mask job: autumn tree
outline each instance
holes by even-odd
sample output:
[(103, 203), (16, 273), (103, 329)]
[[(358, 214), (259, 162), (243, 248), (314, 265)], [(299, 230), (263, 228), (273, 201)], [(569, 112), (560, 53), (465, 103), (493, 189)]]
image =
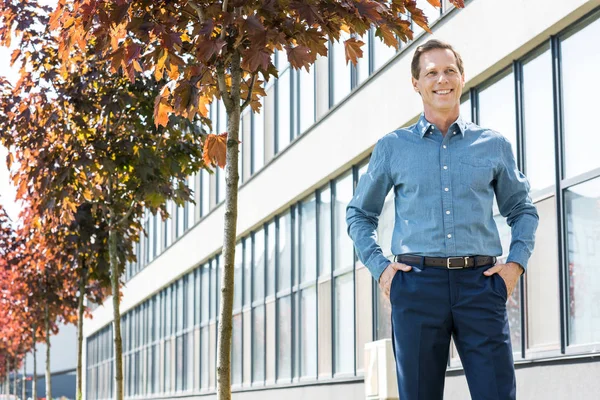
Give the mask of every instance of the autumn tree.
[[(221, 288), (217, 385), (218, 399), (230, 399), (230, 357), (234, 276), (233, 272), (237, 216), (239, 125), (241, 111), (249, 105), (259, 111), (259, 97), (264, 95), (263, 82), (278, 74), (272, 58), (274, 50), (284, 50), (292, 67), (309, 69), (319, 55), (326, 56), (328, 41), (339, 41), (342, 29), (352, 36), (344, 41), (347, 61), (355, 63), (362, 54), (360, 38), (373, 26), (376, 35), (388, 45), (398, 47), (400, 41), (412, 39), (409, 16), (416, 23), (428, 31), (426, 18), (413, 0), (304, 1), (194, 0), (124, 0), (109, 2), (98, 0), (61, 0), (53, 15), (52, 28), (59, 28), (63, 59), (67, 61), (69, 47), (85, 47), (87, 42), (94, 41), (96, 51), (113, 62), (114, 70), (120, 70), (129, 77), (151, 71), (158, 80), (168, 73), (168, 81), (157, 96), (155, 106), (155, 124), (162, 125), (168, 121), (167, 115), (174, 114), (193, 118), (197, 113), (207, 117), (207, 106), (215, 97), (223, 101), (227, 112), (227, 134), (211, 137), (207, 141), (217, 151), (206, 151), (205, 156), (220, 167), (225, 165), (226, 189), (223, 252), (224, 266)], [(451, 0), (454, 5), (463, 6), (463, 0)], [(439, 7), (439, 0), (428, 0)]]
[[(28, 198), (39, 215), (51, 215), (54, 224), (69, 225), (83, 205), (89, 204), (89, 214), (104, 222), (107, 237), (114, 319), (114, 339), (116, 362), (117, 397), (122, 398), (122, 369), (119, 298), (120, 277), (127, 261), (133, 261), (132, 243), (138, 240), (141, 227), (139, 220), (146, 210), (168, 216), (164, 203), (170, 198), (180, 205), (191, 198), (186, 178), (203, 166), (201, 151), (205, 136), (199, 126), (186, 119), (163, 114), (162, 126), (153, 124), (154, 103), (164, 82), (152, 75), (130, 76), (126, 79), (108, 72), (114, 65), (89, 50), (95, 43), (74, 50), (55, 42), (46, 22), (43, 31), (29, 34), (30, 43), (20, 46), (12, 61), (22, 64), (21, 78), (15, 87), (5, 88), (5, 106), (0, 122), (4, 143), (10, 146), (20, 167), (14, 178), (17, 184), (19, 198)], [(68, 63), (57, 56), (69, 52)], [(135, 63), (130, 66), (140, 71), (142, 67)], [(22, 22), (16, 29), (23, 29), (26, 24)], [(126, 51), (135, 53), (136, 49), (130, 47)], [(36, 19), (43, 21), (42, 12)], [(87, 265), (81, 259), (78, 265)], [(48, 88), (39, 92), (39, 87)], [(96, 257), (99, 263), (103, 257)]]

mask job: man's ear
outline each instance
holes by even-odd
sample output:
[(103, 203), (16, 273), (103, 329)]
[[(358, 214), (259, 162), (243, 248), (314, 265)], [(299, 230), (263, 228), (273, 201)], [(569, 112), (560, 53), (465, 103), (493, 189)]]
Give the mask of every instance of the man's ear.
[[(417, 83), (417, 80), (413, 77), (411, 78), (413, 87), (415, 91), (415, 92), (420, 93), (420, 92), (417, 85), (418, 81)], [(464, 82), (463, 83), (464, 85)]]

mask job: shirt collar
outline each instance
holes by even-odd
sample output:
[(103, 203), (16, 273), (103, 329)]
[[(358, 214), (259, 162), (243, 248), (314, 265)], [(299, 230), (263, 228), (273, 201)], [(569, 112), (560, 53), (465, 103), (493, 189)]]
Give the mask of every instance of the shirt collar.
[[(417, 132), (418, 132), (422, 139), (426, 133), (431, 132), (436, 127), (432, 124), (425, 118), (424, 113), (421, 113), (420, 117), (416, 125)], [(456, 121), (450, 125), (449, 132), (455, 129), (461, 133), (462, 137), (464, 137), (467, 127), (467, 122), (459, 115)]]

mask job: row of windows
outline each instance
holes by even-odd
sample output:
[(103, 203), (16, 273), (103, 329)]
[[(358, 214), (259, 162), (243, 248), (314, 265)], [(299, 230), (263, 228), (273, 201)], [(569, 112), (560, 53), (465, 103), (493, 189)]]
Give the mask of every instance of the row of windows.
[[(240, 185), (261, 169), (276, 155), (281, 152), (297, 137), (306, 131), (329, 109), (335, 106), (396, 54), (396, 50), (385, 45), (371, 30), (362, 39), (365, 43), (363, 50), (365, 55), (356, 66), (346, 63), (343, 41), (350, 36), (343, 34), (339, 43), (329, 43), (329, 65), (315, 65), (308, 72), (303, 69), (297, 72), (290, 67), (284, 52), (277, 51), (274, 55), (274, 62), (279, 72), (279, 77), (268, 82), (265, 88), (267, 95), (262, 101), (261, 113), (252, 113), (249, 108), (241, 117), (240, 126), (241, 150), (239, 164)], [(189, 178), (189, 186), (194, 194), (195, 205), (191, 202), (180, 208), (169, 202), (167, 208), (172, 217), (164, 223), (158, 216), (146, 215), (143, 227), (148, 236), (143, 236), (136, 246), (137, 262), (128, 265), (126, 269), (126, 279), (133, 277), (187, 230), (225, 199), (225, 171), (217, 168), (214, 176), (205, 171)], [(215, 100), (209, 109), (213, 133), (227, 132), (227, 118), (223, 102)], [(425, 12), (431, 25), (441, 16), (441, 10), (433, 7), (425, 0), (417, 2)], [(323, 75), (329, 86), (316, 85), (323, 80)], [(421, 33), (422, 29), (414, 25), (415, 35)], [(451, 8), (448, 2), (443, 2), (443, 10)]]
[[(520, 168), (528, 175), (541, 222), (527, 273), (507, 303), (515, 360), (596, 351), (585, 346), (600, 342), (600, 315), (596, 306), (600, 298), (600, 275), (596, 258), (600, 240), (600, 164), (594, 156), (598, 139), (586, 133), (581, 124), (592, 110), (585, 100), (600, 84), (592, 79), (582, 84), (578, 77), (600, 68), (600, 46), (589, 46), (600, 33), (598, 14), (578, 24), (567, 33), (553, 39), (464, 96), (460, 113), (481, 125), (498, 130), (512, 142)], [(356, 260), (345, 227), (345, 209), (359, 176), (366, 171), (366, 161), (350, 169), (239, 241), (236, 249), (232, 357), (232, 379), (234, 389), (362, 374), (362, 349), (366, 342), (391, 336), (389, 302), (381, 296), (367, 270)], [(126, 394), (130, 397), (158, 393), (199, 392), (215, 390), (218, 289), (221, 262), (218, 255), (123, 316), (125, 360)], [(87, 384), (89, 399), (110, 397), (114, 356), (110, 344), (111, 331), (109, 327), (88, 338)], [(389, 255), (394, 218), (393, 193), (386, 200), (377, 232), (385, 255)], [(510, 229), (495, 209), (505, 258), (510, 244)], [(451, 367), (460, 367), (456, 349), (452, 347), (450, 361)], [(585, 52), (589, 64), (565, 56)], [(555, 153), (563, 162), (556, 172)]]

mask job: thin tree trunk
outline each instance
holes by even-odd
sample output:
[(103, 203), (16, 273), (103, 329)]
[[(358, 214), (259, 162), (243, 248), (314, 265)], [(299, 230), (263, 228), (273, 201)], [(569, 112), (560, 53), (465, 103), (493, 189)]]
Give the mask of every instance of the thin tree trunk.
[(10, 360), (7, 356), (6, 363), (6, 367), (5, 386), (5, 394), (9, 396), (10, 394)]
[(32, 387), (32, 399), (35, 400), (37, 399), (37, 360), (36, 337), (36, 332), (37, 328), (35, 324), (34, 323), (33, 330), (33, 364)]
[(87, 275), (88, 271), (85, 262), (85, 258), (83, 258), (81, 263), (82, 271), (79, 287), (78, 312), (77, 323), (78, 335), (77, 354), (76, 398), (78, 400), (82, 400), (82, 357), (83, 335), (84, 304), (85, 294), (85, 290), (87, 283)]
[(14, 361), (13, 369), (14, 367), (13, 374), (14, 372), (13, 381), (13, 394), (16, 398), (18, 391), (18, 380), (17, 382), (18, 374), (18, 367), (16, 359)]
[(27, 355), (25, 354), (23, 362), (23, 366), (22, 383), (22, 400), (26, 400), (27, 399), (26, 394), (27, 376), (26, 373), (26, 357)]
[(45, 399), (52, 399), (51, 369), (50, 368), (50, 349), (51, 345), (50, 340), (50, 321), (49, 308), (46, 303), (45, 312), (45, 323), (46, 345), (46, 361), (45, 365), (46, 369), (45, 373), (46, 379), (46, 392)]
[(111, 226), (109, 229), (109, 251), (111, 274), (111, 281), (113, 304), (113, 324), (115, 355), (115, 400), (123, 400), (123, 376), (122, 353), (122, 345), (120, 323), (120, 307), (118, 261), (117, 249), (118, 241), (117, 233), (112, 225), (115, 219), (111, 209)]
[[(230, 105), (227, 110), (228, 118), (228, 133), (226, 159), (226, 189), (224, 227), (224, 243), (222, 252), (224, 256), (224, 265), (221, 286), (221, 294), (218, 337), (217, 372), (217, 400), (231, 400), (231, 351), (232, 329), (232, 313), (234, 293), (234, 270), (238, 192), (239, 133), (240, 109), (240, 83), (242, 78), (240, 64), (240, 56), (237, 52), (233, 57), (231, 69), (232, 78), (231, 99)], [(226, 89), (220, 85), (222, 93)], [(219, 80), (224, 83), (224, 78)]]

